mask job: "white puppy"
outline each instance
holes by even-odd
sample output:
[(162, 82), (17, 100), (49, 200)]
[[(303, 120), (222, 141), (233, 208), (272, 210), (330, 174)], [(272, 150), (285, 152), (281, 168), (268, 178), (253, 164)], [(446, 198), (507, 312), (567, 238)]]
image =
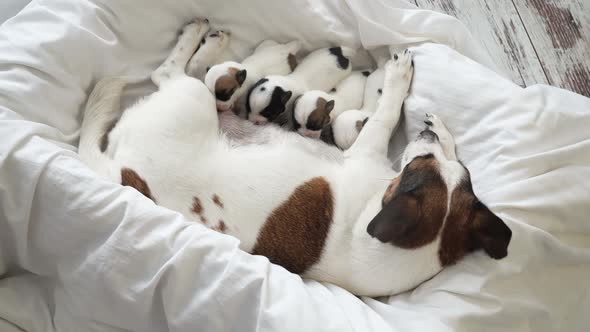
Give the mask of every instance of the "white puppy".
[[(383, 296), (408, 290), (438, 273), (443, 267), (454, 264), (467, 254), (481, 249), (496, 260), (505, 257), (511, 236), (511, 230), (473, 194), (469, 173), (456, 157), (453, 138), (438, 117), (427, 115), (427, 128), (404, 151), (401, 173), (395, 172), (386, 156), (389, 139), (399, 120), (402, 104), (408, 92), (413, 72), (410, 52), (398, 55), (385, 66), (385, 81), (380, 104), (351, 148), (344, 152), (285, 130), (281, 139), (273, 139), (266, 145), (233, 145), (219, 130), (219, 121), (214, 97), (202, 82), (184, 73), (184, 68), (198, 44), (204, 23), (200, 21), (186, 26), (177, 46), (154, 77), (158, 80), (159, 90), (126, 110), (114, 127), (108, 126), (120, 116), (119, 103), (124, 82), (114, 79), (100, 81), (89, 98), (82, 126), (79, 152), (82, 159), (93, 169), (115, 182), (132, 187), (159, 205), (175, 210), (211, 229), (237, 237), (243, 250), (265, 256), (271, 261), (305, 277), (336, 284), (358, 295)], [(301, 139), (333, 150), (337, 158), (326, 158), (308, 146), (300, 146)]]
[(292, 72), (297, 65), (295, 54), (301, 49), (301, 43), (298, 41), (293, 41), (285, 44), (281, 44), (268, 40), (261, 43), (255, 50), (253, 54), (245, 59), (240, 63), (233, 61), (228, 61), (211, 67), (207, 72), (204, 82), (211, 92), (215, 94), (218, 110), (222, 111), (233, 110), (238, 113), (245, 109), (245, 105), (246, 93), (251, 86), (263, 77), (269, 75), (286, 75)]
[(349, 57), (354, 56), (355, 50), (345, 47), (334, 47), (320, 49), (312, 52), (304, 58), (295, 70), (289, 75), (284, 76), (274, 75), (267, 76), (256, 83), (248, 93), (246, 103), (248, 119), (256, 124), (263, 124), (275, 121), (282, 125), (292, 121), (292, 116), (284, 111), (291, 108), (294, 98), (309, 90), (331, 91), (339, 82), (350, 74), (351, 68)]
[(319, 139), (323, 128), (330, 124), (338, 115), (347, 110), (362, 108), (367, 77), (371, 73), (368, 71), (356, 71), (353, 72), (328, 93), (318, 90), (307, 91), (293, 101), (293, 126), (296, 131), (304, 136)]
[(333, 119), (331, 123), (322, 130), (320, 138), (328, 144), (333, 144), (344, 150), (348, 149), (356, 139), (367, 120), (377, 109), (378, 102), (381, 96), (384, 82), (384, 78), (385, 72), (382, 66), (368, 76), (364, 91), (363, 104), (360, 109), (350, 109), (343, 112)]

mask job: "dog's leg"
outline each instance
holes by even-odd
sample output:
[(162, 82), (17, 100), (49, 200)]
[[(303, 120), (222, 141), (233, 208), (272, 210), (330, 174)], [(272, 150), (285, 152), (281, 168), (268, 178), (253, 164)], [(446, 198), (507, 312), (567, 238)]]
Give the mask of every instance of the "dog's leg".
[(448, 160), (457, 160), (455, 144), (454, 139), (442, 121), (435, 114), (427, 113), (424, 121), (428, 128), (438, 136), (438, 140), (442, 148), (445, 155)]
[(177, 43), (170, 54), (160, 67), (157, 68), (151, 75), (152, 81), (159, 87), (162, 82), (168, 79), (181, 75), (185, 75), (185, 67), (189, 60), (196, 50), (202, 38), (207, 32), (209, 28), (209, 23), (207, 19), (197, 19), (197, 20), (189, 24), (184, 27)]
[(198, 79), (203, 80), (209, 68), (217, 63), (222, 53), (227, 47), (229, 43), (230, 33), (222, 31), (215, 31), (206, 36), (201, 42), (200, 46), (196, 52), (191, 58), (186, 68), (187, 74)]
[(387, 157), (388, 145), (391, 135), (399, 120), (403, 103), (408, 94), (409, 89), (413, 74), (413, 65), (411, 52), (406, 50), (401, 54), (394, 54), (392, 58), (385, 66), (385, 77), (383, 91), (375, 114), (369, 118), (353, 145), (345, 152), (345, 156), (353, 157), (361, 155), (366, 156)]

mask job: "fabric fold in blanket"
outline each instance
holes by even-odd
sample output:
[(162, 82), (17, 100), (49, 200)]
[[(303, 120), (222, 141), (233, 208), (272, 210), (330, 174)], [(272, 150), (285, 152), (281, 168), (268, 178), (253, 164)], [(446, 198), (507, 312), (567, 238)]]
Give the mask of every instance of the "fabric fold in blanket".
[[(541, 85), (522, 89), (496, 72), (490, 59), (459, 21), (442, 14), (418, 9), (403, 1), (268, 1), (227, 2), (221, 7), (216, 0), (163, 2), (150, 0), (138, 5), (131, 2), (39, 0), (0, 27), (0, 291), (0, 331), (336, 331), (582, 331), (590, 325), (590, 295), (585, 286), (590, 278), (590, 182), (590, 99), (563, 90)], [(238, 240), (207, 229), (169, 210), (157, 206), (134, 190), (101, 179), (78, 160), (75, 145), (86, 97), (95, 82), (104, 76), (123, 75), (146, 77), (165, 58), (183, 24), (196, 16), (209, 18), (214, 28), (232, 30), (232, 40), (228, 56), (243, 57), (262, 39), (303, 40), (307, 50), (334, 44), (372, 48), (393, 43), (403, 48), (417, 42), (435, 41), (446, 45), (426, 44), (414, 47), (415, 75), (410, 98), (405, 103), (404, 122), (395, 135), (390, 153), (395, 159), (409, 138), (421, 129), (424, 112), (437, 112), (457, 139), (458, 154), (471, 172), (475, 193), (513, 229), (513, 238), (507, 259), (495, 261), (477, 252), (407, 293), (382, 299), (358, 298), (337, 287), (300, 278), (258, 256), (253, 256), (238, 250)], [(130, 101), (155, 89), (147, 83), (131, 86), (127, 94)]]

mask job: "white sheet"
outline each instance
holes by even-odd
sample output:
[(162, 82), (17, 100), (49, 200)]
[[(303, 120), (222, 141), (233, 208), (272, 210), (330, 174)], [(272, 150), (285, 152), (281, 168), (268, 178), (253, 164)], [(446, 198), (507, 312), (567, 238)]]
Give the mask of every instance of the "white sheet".
[[(582, 331), (589, 326), (590, 295), (586, 286), (590, 276), (589, 172), (590, 168), (590, 99), (563, 90), (539, 85), (524, 90), (490, 70), (492, 62), (458, 21), (447, 16), (417, 9), (402, 1), (304, 1), (234, 1), (221, 7), (217, 1), (125, 2), (48, 0), (35, 2), (0, 28), (0, 276), (0, 331), (225, 331), (386, 331)], [(471, 171), (476, 194), (510, 225), (514, 233), (508, 258), (498, 262), (476, 253), (408, 293), (386, 299), (359, 299), (336, 287), (302, 279), (263, 259), (237, 250), (237, 240), (206, 229), (168, 210), (156, 206), (135, 191), (99, 179), (77, 159), (74, 145), (86, 94), (100, 76), (123, 74), (146, 77), (166, 56), (182, 23), (196, 16), (207, 16), (216, 26), (233, 30), (231, 52), (242, 57), (259, 39), (305, 39), (308, 49), (339, 42), (354, 47), (436, 40), (456, 49), (430, 44), (415, 48), (416, 71), (411, 96), (406, 103), (406, 124), (396, 133), (393, 155), (400, 151), (402, 143), (419, 129), (423, 112), (439, 113), (457, 139), (459, 155)], [(150, 89), (144, 84), (129, 93), (137, 97)]]

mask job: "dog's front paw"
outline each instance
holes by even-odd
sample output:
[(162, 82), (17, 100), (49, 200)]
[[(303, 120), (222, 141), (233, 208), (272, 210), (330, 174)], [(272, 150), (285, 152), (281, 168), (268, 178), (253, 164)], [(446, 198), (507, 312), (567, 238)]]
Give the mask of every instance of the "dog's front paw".
[(412, 58), (412, 53), (407, 49), (402, 53), (392, 53), (392, 58), (385, 64), (385, 75), (384, 88), (389, 89), (399, 89), (405, 94), (407, 94), (412, 80), (414, 69)]
[(207, 41), (212, 43), (219, 49), (225, 49), (228, 45), (231, 33), (227, 31), (219, 30), (218, 30), (209, 34), (206, 39)]
[(198, 19), (193, 20), (183, 27), (181, 34), (188, 34), (186, 33), (192, 34), (199, 35), (204, 33), (209, 30), (209, 21), (210, 20), (206, 19), (196, 18)]

